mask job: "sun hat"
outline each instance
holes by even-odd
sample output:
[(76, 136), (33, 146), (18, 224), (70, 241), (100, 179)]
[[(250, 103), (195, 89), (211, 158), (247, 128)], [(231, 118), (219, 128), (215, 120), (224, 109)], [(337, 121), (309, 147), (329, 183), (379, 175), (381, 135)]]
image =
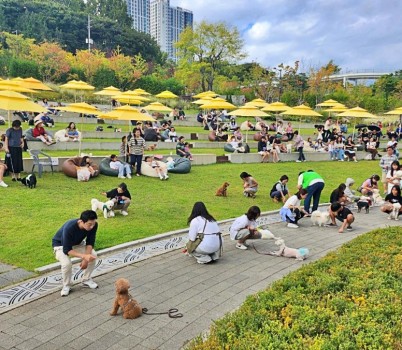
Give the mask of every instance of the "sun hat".
[(42, 120), (41, 119), (37, 119), (36, 121), (35, 119), (34, 125), (36, 126), (42, 123)]

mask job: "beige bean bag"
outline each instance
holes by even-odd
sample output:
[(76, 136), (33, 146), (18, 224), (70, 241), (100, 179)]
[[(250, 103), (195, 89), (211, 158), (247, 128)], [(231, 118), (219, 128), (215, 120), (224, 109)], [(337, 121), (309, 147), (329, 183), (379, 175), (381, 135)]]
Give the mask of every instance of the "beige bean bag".
[[(148, 162), (143, 161), (141, 165), (141, 174), (145, 176), (154, 177), (159, 177), (159, 176), (154, 168), (151, 167)], [(160, 161), (156, 161), (164, 173), (167, 173), (167, 166), (165, 162)]]
[[(54, 137), (56, 141), (61, 142), (73, 141), (74, 140), (70, 138), (65, 136), (66, 132), (64, 129), (62, 130), (60, 130), (55, 133)], [(80, 140), (82, 135), (81, 132), (78, 132), (78, 140)]]

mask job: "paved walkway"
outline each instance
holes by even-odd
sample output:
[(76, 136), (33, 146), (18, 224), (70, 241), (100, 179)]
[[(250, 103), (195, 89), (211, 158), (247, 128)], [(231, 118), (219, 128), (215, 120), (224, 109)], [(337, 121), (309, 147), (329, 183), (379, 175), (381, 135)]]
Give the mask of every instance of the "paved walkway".
[[(288, 246), (295, 247), (303, 246), (310, 248), (310, 258), (303, 262), (280, 257), (259, 255), (252, 249), (241, 251), (234, 248), (234, 243), (225, 236), (224, 243), (224, 255), (218, 263), (210, 265), (199, 265), (191, 258), (176, 250), (152, 257), (104, 274), (94, 278), (100, 287), (93, 291), (76, 285), (68, 297), (60, 297), (59, 290), (38, 299), (2, 313), (0, 317), (0, 349), (170, 349), (179, 349), (197, 335), (208, 330), (213, 321), (240, 306), (247, 296), (265, 288), (274, 281), (305, 264), (320, 258), (358, 235), (378, 227), (384, 227), (388, 225), (400, 225), (399, 221), (388, 221), (378, 208), (374, 208), (369, 215), (361, 213), (356, 215), (357, 219), (353, 231), (339, 234), (336, 228), (322, 228), (312, 227), (309, 218), (302, 221), (300, 229), (294, 230), (286, 228), (283, 223), (272, 223), (269, 227), (276, 235), (284, 238)], [(166, 311), (170, 308), (177, 307), (185, 316), (179, 319), (170, 319), (166, 315), (156, 316), (144, 315), (135, 320), (125, 320), (119, 315), (115, 317), (108, 316), (114, 297), (114, 281), (121, 276), (130, 280), (132, 286), (131, 293), (141, 304), (152, 312)], [(272, 241), (256, 241), (255, 246), (262, 251), (270, 251), (276, 249)]]

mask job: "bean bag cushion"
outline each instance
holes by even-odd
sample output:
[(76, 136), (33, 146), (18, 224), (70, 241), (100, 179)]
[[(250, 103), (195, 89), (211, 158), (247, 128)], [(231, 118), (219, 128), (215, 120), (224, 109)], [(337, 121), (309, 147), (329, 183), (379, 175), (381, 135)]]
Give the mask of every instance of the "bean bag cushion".
[(262, 137), (262, 134), (260, 133), (256, 133), (255, 135), (254, 133), (253, 139), (256, 141), (260, 141)]
[[(31, 128), (30, 128), (26, 130), (24, 135), (27, 141), (35, 141), (42, 142), (41, 140), (34, 137), (33, 137), (32, 133), (33, 129)], [(52, 137), (53, 137), (53, 134), (47, 130), (45, 129), (47, 134)]]
[(103, 159), (102, 160), (99, 165), (99, 169), (100, 173), (104, 175), (109, 176), (117, 177), (118, 175), (118, 169), (111, 169), (110, 166), (110, 158), (108, 157)]
[[(64, 174), (70, 177), (77, 178), (77, 167), (79, 167), (81, 163), (82, 159), (82, 157), (76, 157), (68, 159), (62, 164), (62, 170)], [(98, 165), (92, 162), (91, 165), (94, 169), (95, 170), (99, 170)], [(100, 172), (96, 173), (94, 177), (98, 176), (96, 175)]]
[(185, 158), (178, 158), (174, 159), (174, 161), (175, 164), (173, 169), (169, 169), (168, 172), (172, 173), (183, 174), (189, 173), (191, 169), (191, 162), (189, 159)]
[(216, 141), (216, 132), (212, 130), (208, 135), (209, 142), (210, 141)]
[[(64, 129), (56, 132), (54, 136), (55, 140), (59, 142), (65, 142), (72, 141), (74, 140), (70, 138), (65, 136), (66, 132)], [(78, 132), (78, 140), (80, 140), (82, 135), (81, 132)]]
[(231, 144), (227, 143), (226, 145), (225, 143), (224, 150), (227, 152), (233, 153), (235, 150)]
[[(141, 165), (141, 174), (145, 176), (154, 177), (159, 177), (159, 176), (154, 168), (151, 167), (150, 164), (144, 161), (143, 161)], [(168, 171), (167, 170), (167, 164), (161, 161), (156, 161), (157, 163), (164, 172)]]

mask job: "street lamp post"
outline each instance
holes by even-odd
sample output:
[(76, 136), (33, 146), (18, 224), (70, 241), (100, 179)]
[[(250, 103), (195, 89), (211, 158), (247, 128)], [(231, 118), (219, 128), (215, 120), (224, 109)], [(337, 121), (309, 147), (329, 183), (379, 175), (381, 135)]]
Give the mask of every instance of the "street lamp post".
[(274, 70), (279, 72), (279, 102), (281, 101), (282, 91), (283, 93), (282, 88), (282, 68), (277, 68), (275, 67), (273, 68)]
[(90, 28), (91, 30), (90, 20), (90, 16), (88, 13), (88, 23), (87, 27), (88, 31), (88, 37), (86, 39), (86, 43), (88, 43), (88, 50), (90, 53), (91, 49), (91, 44), (93, 44), (93, 40), (91, 38), (91, 32)]

